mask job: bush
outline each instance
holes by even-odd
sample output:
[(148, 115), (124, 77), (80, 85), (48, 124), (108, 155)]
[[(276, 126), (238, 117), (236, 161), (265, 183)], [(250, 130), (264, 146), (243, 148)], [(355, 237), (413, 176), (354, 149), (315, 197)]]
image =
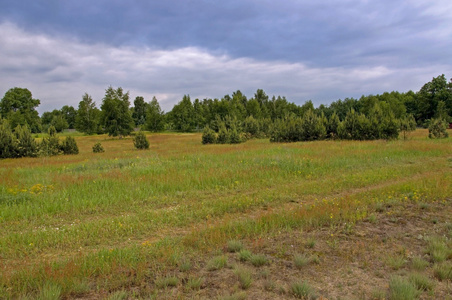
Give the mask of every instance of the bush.
[(221, 144), (225, 144), (230, 142), (230, 134), (229, 132), (224, 125), (220, 127), (218, 134), (217, 142)]
[(135, 148), (142, 150), (145, 149), (149, 149), (150, 144), (145, 134), (141, 131), (137, 133), (133, 140)]
[(15, 128), (14, 134), (17, 140), (17, 156), (20, 157), (34, 157), (37, 155), (38, 151), (38, 146), (35, 140), (32, 136), (30, 129), (26, 125), (24, 126), (20, 126), (20, 125)]
[(17, 140), (12, 131), (9, 125), (9, 123), (4, 120), (3, 121), (0, 125), (0, 158), (12, 158), (17, 157)]
[(442, 119), (432, 119), (428, 128), (429, 132), (429, 138), (447, 138), (448, 136), (448, 134), (446, 130), (447, 128), (447, 123)]
[(46, 156), (52, 156), (60, 154), (61, 150), (61, 149), (58, 136), (56, 134), (56, 130), (54, 126), (50, 126), (48, 130), (48, 132), (49, 136), (43, 138), (42, 142), (39, 146), (39, 151), (41, 155)]
[(233, 128), (229, 131), (230, 143), (233, 144), (237, 144), (243, 142), (241, 141), (241, 137), (240, 135), (236, 129), (237, 128)]
[(217, 137), (215, 132), (213, 131), (215, 130), (210, 129), (207, 125), (204, 129), (202, 137), (202, 144), (215, 144), (217, 141)]
[(63, 154), (67, 155), (70, 154), (78, 154), (79, 152), (79, 151), (78, 147), (74, 138), (70, 136), (67, 136), (65, 140), (62, 143), (61, 149), (62, 149)]
[(93, 152), (96, 153), (102, 153), (106, 151), (104, 149), (100, 142), (96, 143), (92, 148)]

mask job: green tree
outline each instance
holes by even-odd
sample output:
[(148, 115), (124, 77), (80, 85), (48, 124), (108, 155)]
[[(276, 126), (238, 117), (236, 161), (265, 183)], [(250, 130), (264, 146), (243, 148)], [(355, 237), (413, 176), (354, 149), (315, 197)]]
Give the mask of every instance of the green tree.
[(444, 102), (449, 115), (452, 111), (452, 82), (448, 83), (444, 74), (432, 79), (432, 81), (425, 84), (424, 85), (417, 94), (418, 105), (418, 111), (416, 116), (418, 120), (422, 123), (429, 119), (435, 118), (437, 108), (438, 108), (439, 101), (444, 101)]
[(170, 118), (171, 118), (174, 125), (174, 129), (184, 132), (188, 132), (193, 131), (195, 125), (194, 112), (194, 108), (191, 102), (189, 95), (184, 95), (182, 100), (177, 104), (173, 108), (170, 114)]
[(135, 136), (133, 139), (134, 147), (140, 150), (149, 149), (150, 144), (149, 141), (144, 133), (140, 130)]
[(146, 118), (148, 106), (143, 97), (139, 96), (137, 96), (134, 101), (134, 107), (132, 115), (132, 117), (134, 121), (136, 126), (138, 127), (146, 123)]
[(71, 106), (66, 105), (61, 108), (61, 112), (68, 124), (68, 128), (71, 129), (75, 129), (75, 123), (77, 112), (75, 108)]
[(101, 106), (102, 116), (102, 123), (104, 127), (106, 132), (110, 136), (118, 136), (121, 138), (124, 136), (129, 135), (132, 131), (134, 126), (132, 117), (129, 108), (130, 104), (129, 99), (129, 93), (124, 93), (122, 88), (120, 86), (115, 90), (110, 86), (107, 90)]
[(0, 113), (1, 117), (8, 119), (12, 128), (14, 128), (18, 125), (27, 125), (33, 133), (41, 132), (41, 121), (38, 113), (35, 109), (40, 105), (40, 100), (32, 98), (32, 94), (28, 89), (15, 87), (7, 91), (0, 102)]
[(79, 131), (88, 134), (95, 134), (98, 126), (98, 119), (96, 116), (96, 103), (92, 100), (91, 96), (86, 93), (82, 96), (82, 101), (79, 102), (77, 113), (75, 120), (75, 128)]
[(161, 109), (156, 97), (153, 97), (152, 101), (147, 105), (146, 120), (145, 128), (150, 131), (154, 132), (158, 132), (164, 130), (165, 124), (165, 119), (163, 111)]
[(57, 131), (57, 132), (61, 132), (69, 127), (68, 123), (62, 114), (61, 113), (58, 115), (53, 117), (51, 122), (50, 125), (54, 126)]

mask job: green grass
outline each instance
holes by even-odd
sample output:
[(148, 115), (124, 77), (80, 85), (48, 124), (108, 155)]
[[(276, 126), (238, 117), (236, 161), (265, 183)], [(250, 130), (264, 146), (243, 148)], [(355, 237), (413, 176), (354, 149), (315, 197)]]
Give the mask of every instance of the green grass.
[(290, 284), (290, 291), (292, 295), (296, 298), (301, 299), (315, 299), (315, 293), (313, 288), (305, 281), (298, 281)]
[(220, 256), (217, 256), (208, 261), (207, 266), (207, 270), (211, 271), (218, 270), (219, 270), (227, 266), (227, 257), (224, 255)]
[(167, 277), (162, 277), (158, 278), (155, 280), (155, 284), (158, 288), (162, 288), (173, 287), (177, 286), (179, 282), (179, 280), (177, 277), (173, 276), (165, 276)]
[(235, 240), (230, 240), (232, 241), (228, 241), (227, 246), (227, 251), (232, 253), (241, 251), (243, 248), (243, 243), (241, 241)]
[[(0, 251), (4, 268), (0, 275), (0, 290), (10, 298), (59, 292), (60, 297), (121, 290), (147, 281), (150, 275), (168, 269), (190, 273), (193, 267), (179, 262), (181, 257), (204, 257), (213, 250), (226, 247), (228, 252), (235, 252), (242, 261), (250, 261), (254, 255), (239, 244), (291, 230), (354, 223), (368, 218), (380, 205), (384, 214), (389, 206), (399, 201), (423, 203), (445, 199), (452, 194), (450, 167), (446, 162), (450, 155), (450, 139), (434, 141), (419, 135), (408, 141), (327, 141), (308, 143), (274, 144), (264, 140), (252, 140), (240, 145), (200, 145), (200, 134), (153, 134), (148, 136), (151, 146), (149, 151), (135, 151), (131, 138), (114, 139), (103, 136), (74, 136), (81, 151), (79, 155), (1, 160), (0, 166)], [(433, 262), (440, 261), (445, 257), (433, 247), (428, 250)], [(92, 145), (102, 142), (106, 153), (92, 154)], [(320, 241), (306, 240), (306, 247), (316, 249)], [(223, 263), (210, 263), (215, 268)]]
[(413, 283), (418, 290), (428, 291), (433, 290), (435, 284), (434, 283), (434, 282), (425, 275), (418, 273), (411, 273), (409, 276), (409, 281)]
[(416, 287), (416, 285), (409, 280), (400, 276), (396, 276), (391, 278), (389, 285), (390, 292), (389, 297), (390, 300), (411, 300), (416, 299), (420, 296), (420, 291)]
[(240, 284), (240, 287), (243, 289), (248, 289), (251, 285), (253, 281), (252, 276), (252, 274), (250, 270), (242, 266), (237, 266), (234, 271), (234, 272), (238, 279)]

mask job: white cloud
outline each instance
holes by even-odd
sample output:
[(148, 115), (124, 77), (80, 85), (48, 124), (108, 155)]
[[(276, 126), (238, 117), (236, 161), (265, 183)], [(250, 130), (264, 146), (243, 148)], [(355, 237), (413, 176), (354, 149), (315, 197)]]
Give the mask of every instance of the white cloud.
[(405, 91), (411, 89), (417, 90), (434, 76), (451, 71), (451, 66), (431, 66), (424, 68), (396, 69), (386, 65), (371, 67), (366, 66), (321, 68), (311, 67), (301, 63), (292, 63), (281, 61), (260, 61), (249, 58), (232, 58), (225, 55), (214, 55), (200, 48), (190, 47), (165, 51), (157, 49), (124, 47), (116, 48), (103, 44), (85, 44), (73, 39), (30, 33), (10, 23), (2, 23), (0, 27), (0, 94), (2, 95), (10, 88), (17, 86), (29, 88), (35, 97), (41, 100), (40, 112), (68, 105), (77, 106), (84, 92), (88, 92), (99, 106), (105, 90), (110, 84), (114, 87), (120, 86), (131, 92), (131, 101), (136, 95), (144, 96), (148, 102), (155, 95), (160, 102), (164, 110), (168, 111), (182, 98), (183, 94), (190, 94), (192, 98), (219, 97), (239, 89), (249, 97), (260, 87), (270, 95), (279, 95), (286, 96), (288, 100), (301, 104), (305, 101), (311, 99), (317, 104), (326, 103), (345, 97), (358, 97), (363, 94), (378, 93), (394, 90)]

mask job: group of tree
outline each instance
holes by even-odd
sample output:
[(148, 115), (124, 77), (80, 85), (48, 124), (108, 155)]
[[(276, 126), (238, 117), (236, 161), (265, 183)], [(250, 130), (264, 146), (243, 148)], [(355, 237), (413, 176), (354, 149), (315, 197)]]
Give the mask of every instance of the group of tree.
[[(219, 99), (196, 99), (192, 102), (188, 94), (167, 113), (163, 112), (155, 96), (149, 103), (141, 96), (136, 97), (131, 106), (129, 93), (120, 88), (107, 87), (99, 109), (90, 95), (84, 93), (77, 109), (67, 105), (49, 112), (44, 112), (40, 118), (36, 109), (40, 103), (39, 99), (34, 99), (30, 91), (23, 88), (13, 88), (6, 92), (0, 103), (0, 116), (8, 121), (12, 129), (19, 125), (28, 127), (32, 133), (46, 132), (51, 125), (59, 132), (68, 129), (74, 129), (87, 134), (95, 134), (106, 133), (112, 136), (122, 137), (131, 133), (135, 128), (155, 132), (166, 130), (172, 130), (184, 132), (201, 131), (206, 127), (222, 137), (225, 130), (234, 135), (235, 129), (239, 136), (270, 137), (274, 140), (295, 139), (291, 137), (282, 137), (294, 131), (290, 127), (305, 126), (310, 122), (319, 124), (315, 132), (321, 132), (312, 136), (299, 128), (296, 135), (304, 139), (336, 138), (371, 139), (394, 135), (388, 134), (375, 134), (372, 123), (375, 118), (381, 118), (376, 111), (376, 106), (386, 116), (392, 125), (414, 117), (417, 126), (436, 128), (442, 128), (452, 121), (452, 81), (447, 81), (443, 74), (422, 86), (418, 92), (409, 91), (405, 93), (387, 92), (380, 95), (363, 96), (358, 99), (348, 98), (315, 108), (311, 100), (301, 105), (297, 105), (280, 96), (269, 97), (262, 89), (258, 89), (254, 95), (249, 99), (238, 90)], [(363, 133), (357, 137), (356, 131), (348, 132), (346, 126), (349, 118), (356, 118), (364, 129), (359, 130)], [(236, 128), (226, 125), (226, 119), (236, 120)], [(338, 124), (338, 132), (331, 131), (330, 123)], [(224, 127), (218, 125), (225, 121)], [(401, 123), (398, 129), (403, 131)], [(282, 131), (278, 136), (277, 130)]]
[(36, 141), (27, 125), (17, 125), (13, 130), (8, 120), (4, 119), (0, 119), (0, 158), (15, 158), (24, 157), (51, 156), (61, 154), (78, 154), (78, 147), (74, 138), (70, 136), (61, 141), (57, 135), (55, 127), (51, 126), (49, 127), (47, 136), (43, 137), (41, 142)]

